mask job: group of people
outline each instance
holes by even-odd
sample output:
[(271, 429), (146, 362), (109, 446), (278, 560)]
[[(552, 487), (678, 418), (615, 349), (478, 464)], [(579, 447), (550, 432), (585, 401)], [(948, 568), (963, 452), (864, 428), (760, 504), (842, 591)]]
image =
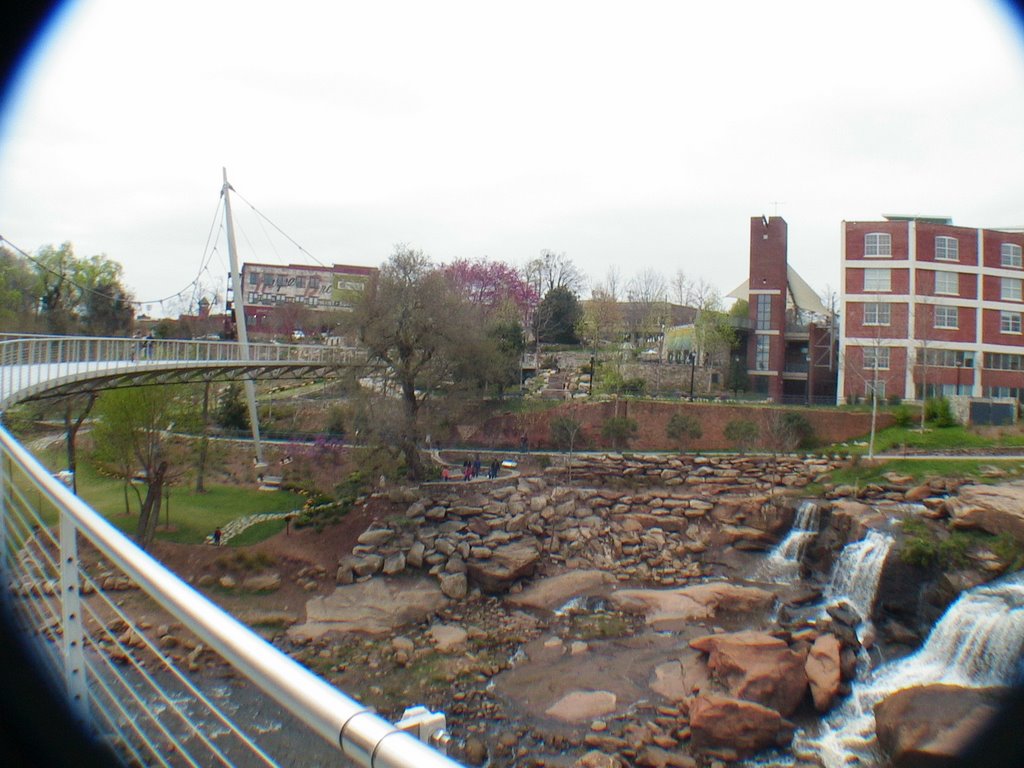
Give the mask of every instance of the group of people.
[[(482, 471), (483, 467), (480, 457), (476, 456), (472, 461), (468, 459), (463, 462), (461, 478), (466, 481), (479, 477)], [(495, 457), (490, 463), (487, 470), (487, 475), (488, 479), (493, 479), (497, 478), (500, 472), (501, 462)], [(458, 473), (447, 465), (442, 468), (442, 480), (447, 481), (458, 479)]]

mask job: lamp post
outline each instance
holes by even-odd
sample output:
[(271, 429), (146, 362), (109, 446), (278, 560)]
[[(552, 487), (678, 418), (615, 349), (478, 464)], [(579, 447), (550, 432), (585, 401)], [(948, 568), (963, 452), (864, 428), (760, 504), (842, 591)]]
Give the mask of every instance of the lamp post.
[(958, 359), (955, 363), (956, 373), (956, 395), (960, 397), (961, 391), (961, 371), (964, 364), (963, 360)]
[(689, 394), (689, 401), (693, 403), (694, 395), (694, 383), (696, 359), (696, 354), (695, 350), (691, 349), (690, 354), (691, 372)]

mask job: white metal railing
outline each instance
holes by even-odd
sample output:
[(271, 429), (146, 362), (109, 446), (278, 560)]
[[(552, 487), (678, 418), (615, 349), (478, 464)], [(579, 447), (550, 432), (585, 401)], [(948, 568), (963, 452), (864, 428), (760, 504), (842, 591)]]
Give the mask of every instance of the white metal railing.
[(193, 367), (227, 365), (287, 365), (340, 366), (359, 362), (365, 356), (355, 348), (324, 345), (252, 343), (245, 349), (235, 342), (222, 341), (54, 336), (13, 336), (0, 336), (0, 409), (41, 390), (77, 380), (152, 370), (172, 370), (186, 366)]
[[(377, 768), (451, 768), (458, 765), (420, 739), (384, 720), (277, 649), (201, 595), (140, 549), (51, 475), (11, 434), (0, 426), (0, 574), (23, 632), (33, 636), (49, 671), (65, 681), (68, 697), (81, 719), (112, 745), (125, 764), (190, 765), (305, 765), (334, 762), (343, 755), (357, 764)], [(185, 360), (239, 360), (228, 342), (156, 342), (145, 353), (149, 362), (131, 361), (130, 351), (145, 340), (42, 338), (0, 342), (3, 358), (0, 374), (13, 365), (41, 365), (58, 377), (66, 377), (73, 363), (152, 364)], [(226, 694), (224, 681), (190, 674), (188, 655), (160, 645), (136, 620), (117, 590), (129, 586), (153, 599), (235, 671)], [(407, 721), (426, 742), (444, 744), (447, 737), (435, 716), (422, 710)], [(284, 361), (301, 352), (281, 345), (254, 345), (253, 355)], [(13, 388), (4, 391), (9, 399), (27, 389), (12, 376)], [(339, 352), (338, 348), (299, 347), (302, 353)], [(351, 360), (352, 350), (342, 350), (345, 354), (330, 361)], [(238, 707), (239, 699), (258, 703), (258, 707)], [(322, 739), (310, 740), (300, 732), (312, 732)], [(80, 557), (79, 541), (88, 545)], [(255, 709), (264, 720), (255, 722)]]

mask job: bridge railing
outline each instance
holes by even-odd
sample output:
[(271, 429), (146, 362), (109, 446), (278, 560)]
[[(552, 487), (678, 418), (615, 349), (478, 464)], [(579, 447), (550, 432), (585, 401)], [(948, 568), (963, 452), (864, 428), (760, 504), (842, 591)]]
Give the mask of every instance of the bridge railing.
[[(35, 640), (43, 669), (62, 681), (78, 718), (127, 765), (291, 765), (330, 764), (341, 760), (375, 768), (452, 768), (458, 765), (423, 741), (389, 723), (282, 652), (208, 600), (143, 551), (52, 476), (10, 433), (0, 426), (0, 584), (22, 633)], [(121, 363), (142, 340), (37, 338), (0, 342), (4, 366), (67, 366), (89, 362)], [(145, 352), (169, 360), (238, 360), (229, 343), (160, 341)], [(255, 345), (254, 353), (276, 361), (295, 354), (334, 355), (339, 362), (352, 351), (324, 348), (277, 349), (278, 345)], [(409, 720), (420, 736), (441, 744), (446, 735), (425, 710)], [(151, 601), (179, 624), (153, 629)]]
[(294, 363), (325, 366), (354, 364), (362, 360), (362, 353), (355, 348), (323, 345), (263, 343), (250, 343), (244, 347), (235, 342), (224, 341), (54, 336), (0, 336), (0, 404), (8, 403), (13, 394), (35, 386), (42, 382), (87, 377), (101, 372), (107, 375), (153, 367), (173, 366), (186, 363), (205, 364), (252, 362), (256, 364)]

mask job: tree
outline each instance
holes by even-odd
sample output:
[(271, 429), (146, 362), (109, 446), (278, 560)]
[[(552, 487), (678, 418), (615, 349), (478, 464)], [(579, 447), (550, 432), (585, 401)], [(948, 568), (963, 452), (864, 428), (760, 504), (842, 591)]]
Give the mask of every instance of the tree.
[(699, 359), (706, 365), (717, 365), (730, 351), (736, 340), (736, 332), (730, 315), (721, 309), (721, 300), (716, 291), (712, 290), (702, 298), (694, 325), (694, 336)]
[(670, 281), (670, 294), (673, 302), (678, 305), (683, 306), (690, 306), (692, 295), (692, 284), (682, 269), (677, 269)]
[(630, 441), (638, 431), (638, 425), (635, 419), (624, 416), (616, 416), (606, 419), (603, 423), (601, 429), (602, 437), (611, 443), (613, 450), (619, 450), (623, 447), (627, 447)]
[(147, 486), (147, 493), (141, 504), (135, 539), (141, 548), (146, 549), (153, 539), (157, 525), (164, 486), (169, 466), (166, 456), (164, 434), (173, 417), (177, 396), (176, 388), (151, 386), (107, 390), (99, 399), (96, 407), (97, 415), (94, 433), (98, 457), (112, 462), (119, 468), (127, 484), (131, 481), (135, 467), (140, 467)]
[(500, 261), (459, 259), (444, 267), (445, 274), (457, 290), (461, 291), (470, 302), (482, 308), (486, 315), (502, 312), (509, 303), (516, 308), (518, 318), (524, 323), (538, 303), (539, 293), (520, 271)]
[(534, 333), (539, 342), (553, 343), (576, 344), (579, 340), (575, 331), (584, 313), (575, 294), (566, 287), (554, 287), (546, 293), (534, 316)]
[(525, 268), (525, 275), (527, 280), (533, 287), (538, 295), (544, 295), (557, 288), (563, 288), (575, 295), (581, 293), (586, 283), (586, 277), (564, 253), (557, 253), (546, 249), (541, 251), (540, 256), (530, 261)]
[(559, 449), (568, 451), (568, 479), (572, 480), (572, 466), (573, 454), (577, 441), (581, 438), (583, 426), (581, 422), (573, 416), (561, 415), (552, 419), (549, 425), (549, 432), (552, 443)]
[(216, 423), (223, 429), (244, 430), (249, 428), (249, 418), (247, 405), (242, 398), (242, 386), (236, 382), (232, 382), (221, 392), (218, 402), (215, 418)]
[(735, 419), (728, 422), (724, 429), (724, 437), (729, 440), (740, 453), (744, 453), (750, 450), (756, 443), (759, 433), (759, 428), (755, 422), (745, 419)]
[(72, 490), (77, 495), (77, 452), (76, 448), (78, 432), (91, 411), (96, 399), (96, 392), (90, 392), (83, 396), (70, 396), (64, 399), (64, 420), (66, 440), (67, 465), (72, 477)]
[(5, 247), (0, 247), (0, 331), (7, 332), (36, 330), (36, 317), (38, 301), (36, 290), (36, 278), (29, 262)]
[(699, 422), (693, 415), (680, 412), (676, 412), (672, 416), (666, 426), (666, 436), (678, 445), (680, 452), (684, 452), (686, 445), (702, 436), (702, 430)]
[(396, 393), (403, 412), (396, 444), (404, 457), (409, 478), (420, 481), (425, 473), (417, 447), (420, 436), (420, 411), (425, 401), (453, 380), (453, 373), (463, 359), (463, 351), (475, 347), (482, 329), (475, 319), (469, 303), (423, 252), (400, 245), (374, 278), (369, 282), (354, 310), (352, 319), (359, 338), (367, 351), (368, 363), (380, 378), (384, 393)]
[(100, 254), (84, 259), (78, 259), (73, 264), (72, 277), (77, 294), (75, 309), (80, 331), (90, 335), (115, 335), (130, 332), (134, 315), (133, 297), (122, 284), (123, 270), (121, 265)]

